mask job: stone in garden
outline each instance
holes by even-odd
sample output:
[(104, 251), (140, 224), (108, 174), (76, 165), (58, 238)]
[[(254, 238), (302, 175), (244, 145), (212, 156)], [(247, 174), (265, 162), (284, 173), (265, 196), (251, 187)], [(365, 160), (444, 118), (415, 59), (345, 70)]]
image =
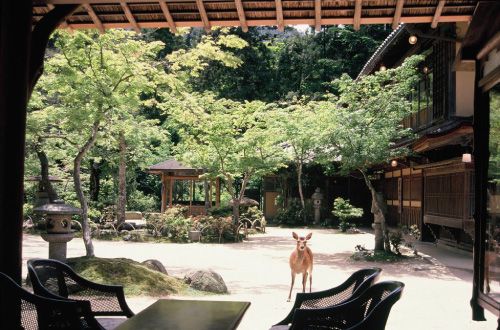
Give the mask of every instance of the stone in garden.
[(141, 264), (150, 269), (153, 270), (160, 272), (166, 275), (168, 275), (168, 273), (164, 266), (160, 261), (153, 259), (149, 259), (147, 260), (142, 262)]
[(212, 270), (199, 270), (188, 273), (184, 278), (185, 283), (189, 284), (193, 289), (204, 291), (216, 293), (228, 293), (227, 287), (224, 281), (220, 275)]

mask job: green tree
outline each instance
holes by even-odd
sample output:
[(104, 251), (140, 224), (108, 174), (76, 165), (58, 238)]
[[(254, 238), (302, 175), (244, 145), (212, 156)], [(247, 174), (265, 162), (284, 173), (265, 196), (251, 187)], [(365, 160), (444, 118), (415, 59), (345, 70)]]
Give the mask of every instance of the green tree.
[(276, 48), (276, 58), (275, 87), (278, 92), (277, 97), (281, 99), (286, 98), (288, 94), (303, 95), (320, 95), (332, 89), (330, 82), (345, 73), (354, 79), (358, 74), (363, 66), (380, 44), (392, 30), (377, 26), (370, 27), (362, 26), (359, 31), (355, 31), (349, 26), (330, 26), (317, 33), (309, 33), (296, 35), (284, 40), (282, 45)]
[[(198, 168), (204, 168), (207, 172), (206, 176), (212, 178), (221, 177), (225, 182), (225, 187), (232, 198), (234, 223), (239, 222), (239, 207), (246, 188), (251, 178), (258, 177), (271, 173), (283, 165), (283, 149), (278, 145), (275, 133), (265, 125), (265, 104), (257, 101), (244, 103), (223, 99), (217, 99), (212, 95), (208, 94), (200, 95), (194, 94), (184, 107), (175, 109), (171, 114), (180, 126), (181, 143), (177, 146), (177, 150), (182, 160), (191, 165)], [(240, 186), (237, 190), (234, 184), (240, 180)]]
[(94, 256), (94, 251), (91, 239), (88, 215), (88, 202), (82, 186), (82, 162), (102, 134), (116, 123), (115, 119), (121, 117), (117, 114), (133, 111), (139, 107), (143, 101), (140, 97), (141, 93), (156, 88), (156, 80), (163, 75), (162, 67), (154, 60), (161, 46), (160, 42), (147, 43), (138, 39), (132, 32), (121, 30), (113, 30), (103, 34), (92, 31), (86, 32), (76, 32), (72, 34), (60, 32), (54, 36), (55, 53), (46, 62), (44, 75), (38, 84), (37, 90), (48, 105), (46, 110), (55, 112), (54, 121), (47, 123), (46, 132), (48, 137), (58, 137), (65, 144), (64, 148), (71, 156), (73, 165), (72, 172), (75, 191), (82, 210), (83, 238), (88, 256)]
[(316, 102), (312, 101), (308, 102), (304, 100), (296, 100), (278, 107), (277, 110), (272, 112), (268, 115), (270, 127), (275, 127), (274, 131), (278, 133), (281, 140), (281, 144), (289, 158), (295, 165), (299, 193), (302, 209), (305, 210), (305, 203), (302, 185), (302, 179), (303, 169), (306, 164), (314, 161), (316, 151), (319, 146), (318, 117), (315, 111), (316, 107)]
[(398, 146), (394, 143), (404, 137), (408, 137), (413, 133), (408, 129), (404, 129), (401, 124), (403, 119), (410, 114), (412, 110), (408, 100), (408, 96), (418, 80), (418, 65), (423, 58), (419, 56), (409, 57), (400, 67), (370, 75), (356, 81), (345, 75), (335, 82), (339, 91), (338, 97), (322, 104), (320, 123), (326, 123), (322, 130), (323, 152), (326, 157), (328, 166), (335, 162), (339, 163), (341, 172), (348, 174), (354, 171), (360, 171), (372, 196), (372, 213), (374, 214), (375, 250), (389, 249), (385, 222), (384, 201), (381, 193), (377, 192), (370, 179), (368, 171), (374, 165), (384, 163), (391, 159), (406, 154), (409, 150), (404, 147)]

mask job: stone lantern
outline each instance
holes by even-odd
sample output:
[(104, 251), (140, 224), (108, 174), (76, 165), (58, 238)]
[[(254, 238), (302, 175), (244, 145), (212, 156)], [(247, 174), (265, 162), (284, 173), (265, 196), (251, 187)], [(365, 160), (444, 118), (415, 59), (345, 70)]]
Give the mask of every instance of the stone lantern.
[(315, 189), (315, 191), (311, 197), (313, 203), (314, 213), (314, 222), (315, 224), (319, 224), (321, 219), (321, 207), (322, 201), (324, 197), (322, 193), (321, 194), (320, 189), (319, 187)]
[(63, 262), (66, 260), (67, 244), (74, 236), (73, 232), (71, 230), (71, 217), (77, 214), (81, 214), (82, 210), (66, 204), (62, 200), (58, 200), (51, 203), (42, 205), (33, 209), (33, 212), (46, 216), (46, 233), (41, 234), (42, 238), (49, 243), (49, 258), (58, 260)]

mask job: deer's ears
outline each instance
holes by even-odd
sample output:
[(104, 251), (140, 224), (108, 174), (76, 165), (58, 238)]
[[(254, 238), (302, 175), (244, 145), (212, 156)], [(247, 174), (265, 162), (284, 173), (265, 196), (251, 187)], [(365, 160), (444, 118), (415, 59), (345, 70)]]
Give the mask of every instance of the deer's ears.
[(299, 237), (298, 237), (297, 233), (293, 232), (292, 231), (292, 235), (295, 240), (298, 240)]
[(312, 237), (312, 233), (309, 233), (306, 237), (305, 239), (308, 240)]

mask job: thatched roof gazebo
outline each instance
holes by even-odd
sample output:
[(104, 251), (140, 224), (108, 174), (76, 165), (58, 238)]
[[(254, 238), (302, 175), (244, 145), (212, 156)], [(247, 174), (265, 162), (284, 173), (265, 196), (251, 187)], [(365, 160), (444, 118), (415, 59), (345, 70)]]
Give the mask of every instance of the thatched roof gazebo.
[[(204, 170), (186, 166), (174, 159), (168, 159), (157, 164), (150, 166), (147, 172), (153, 174), (161, 175), (162, 188), (161, 201), (161, 213), (175, 205), (179, 205), (188, 206), (188, 215), (195, 215), (206, 214), (207, 209), (213, 206), (219, 207), (220, 203), (220, 183), (219, 179), (213, 181), (199, 178), (204, 172)], [(215, 205), (213, 198), (214, 184), (215, 186)]]

